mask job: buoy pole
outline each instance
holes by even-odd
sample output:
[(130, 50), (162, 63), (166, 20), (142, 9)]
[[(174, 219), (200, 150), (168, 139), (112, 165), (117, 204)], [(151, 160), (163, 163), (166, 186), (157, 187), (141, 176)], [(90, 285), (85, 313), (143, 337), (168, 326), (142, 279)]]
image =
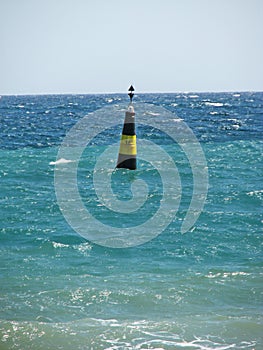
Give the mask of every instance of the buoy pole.
[(118, 159), (116, 167), (119, 168), (124, 168), (132, 170), (136, 170), (136, 157), (137, 153), (136, 146), (135, 118), (135, 114), (133, 104), (132, 106), (132, 101), (134, 94), (133, 92), (134, 90), (133, 86), (131, 85), (128, 91), (129, 91), (128, 95), (130, 98), (130, 103), (125, 114), (125, 117), (120, 144)]

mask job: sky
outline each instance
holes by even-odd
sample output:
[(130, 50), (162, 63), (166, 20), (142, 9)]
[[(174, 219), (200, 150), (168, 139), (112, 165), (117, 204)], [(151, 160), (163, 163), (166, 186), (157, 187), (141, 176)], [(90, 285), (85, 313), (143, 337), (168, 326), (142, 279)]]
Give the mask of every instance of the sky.
[(130, 84), (134, 84), (137, 92), (172, 92), (187, 91), (191, 92), (226, 91), (263, 91), (263, 0), (0, 0), (0, 95), (7, 94), (96, 93), (125, 93)]

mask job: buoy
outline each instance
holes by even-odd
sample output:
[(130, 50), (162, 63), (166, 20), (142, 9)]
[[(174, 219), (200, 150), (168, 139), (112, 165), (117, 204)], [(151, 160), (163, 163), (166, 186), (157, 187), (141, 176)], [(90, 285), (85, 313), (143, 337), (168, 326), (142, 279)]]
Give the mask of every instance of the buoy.
[(125, 114), (125, 118), (120, 142), (119, 153), (116, 168), (124, 168), (132, 170), (136, 170), (136, 157), (137, 153), (136, 144), (135, 119), (135, 115), (134, 108), (132, 104), (132, 99), (134, 95), (134, 89), (132, 85), (131, 85), (128, 91), (129, 91), (130, 103)]

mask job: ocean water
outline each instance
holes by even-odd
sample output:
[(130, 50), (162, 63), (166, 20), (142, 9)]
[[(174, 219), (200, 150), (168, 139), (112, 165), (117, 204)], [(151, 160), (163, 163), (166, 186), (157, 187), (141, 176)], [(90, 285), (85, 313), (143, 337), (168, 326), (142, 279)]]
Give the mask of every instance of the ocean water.
[[(182, 183), (182, 199), (175, 218), (160, 235), (138, 246), (127, 248), (113, 248), (97, 244), (79, 235), (67, 222), (57, 202), (54, 184), (55, 164), (60, 145), (71, 128), (89, 113), (94, 113), (94, 124), (101, 124), (95, 113), (101, 108), (127, 103), (127, 95), (58, 95), (36, 96), (1, 96), (0, 101), (0, 279), (0, 349), (87, 349), (91, 350), (164, 349), (262, 349), (262, 196), (263, 92), (237, 92), (233, 93), (207, 93), (137, 94), (135, 101), (163, 107), (187, 123), (201, 144), (207, 163), (209, 178), (208, 192), (203, 210), (191, 230), (185, 234), (180, 234), (180, 228), (190, 202), (193, 190), (193, 176), (187, 158), (179, 151), (174, 153), (174, 160), (178, 167)], [(110, 144), (119, 140), (121, 126), (100, 135), (83, 153), (78, 170), (78, 187), (85, 206), (99, 219), (112, 226), (122, 226), (126, 216), (110, 215), (96, 198), (90, 181), (98, 154)], [(162, 190), (161, 180), (157, 172), (138, 158), (138, 169), (132, 174), (124, 169), (112, 180), (116, 183), (125, 179), (126, 184), (117, 195), (125, 201), (130, 198), (130, 188), (135, 176), (143, 178), (148, 184), (151, 194), (148, 199), (151, 203), (131, 217), (134, 228), (152, 215), (152, 206), (159, 206)], [(157, 131), (140, 124), (140, 115), (136, 114), (138, 138), (150, 139), (169, 152), (171, 141)], [(161, 115), (154, 115), (157, 119), (173, 128), (174, 124)]]

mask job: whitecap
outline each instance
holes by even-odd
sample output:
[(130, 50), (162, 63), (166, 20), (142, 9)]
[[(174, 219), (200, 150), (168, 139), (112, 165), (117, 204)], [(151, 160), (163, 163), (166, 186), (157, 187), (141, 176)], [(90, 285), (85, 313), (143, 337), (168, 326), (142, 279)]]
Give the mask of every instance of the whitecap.
[(254, 196), (259, 199), (261, 200), (263, 195), (263, 190), (254, 190), (256, 191), (251, 191), (246, 193), (247, 195), (252, 197), (253, 196)]
[(241, 275), (246, 276), (251, 274), (249, 273), (248, 273), (241, 271), (238, 271), (234, 272), (221, 272), (215, 273), (209, 272), (209, 274), (204, 277), (210, 278), (214, 278), (218, 277), (225, 278), (233, 276), (240, 276), (238, 275), (243, 276)]
[(76, 244), (78, 245), (73, 245), (73, 249), (77, 251), (83, 255), (84, 256), (88, 256), (90, 252), (92, 249), (92, 245), (91, 245), (87, 242), (88, 243)]
[(210, 106), (220, 107), (224, 105), (223, 103), (217, 102), (205, 102), (205, 105)]
[(161, 113), (148, 112), (143, 113), (146, 115), (157, 116), (161, 115), (159, 114)]
[(52, 161), (48, 164), (50, 165), (53, 165), (64, 164), (73, 162), (73, 160), (69, 160), (62, 158), (56, 161)]
[(60, 248), (69, 247), (69, 245), (60, 243), (58, 242), (52, 242), (53, 247), (56, 248)]

